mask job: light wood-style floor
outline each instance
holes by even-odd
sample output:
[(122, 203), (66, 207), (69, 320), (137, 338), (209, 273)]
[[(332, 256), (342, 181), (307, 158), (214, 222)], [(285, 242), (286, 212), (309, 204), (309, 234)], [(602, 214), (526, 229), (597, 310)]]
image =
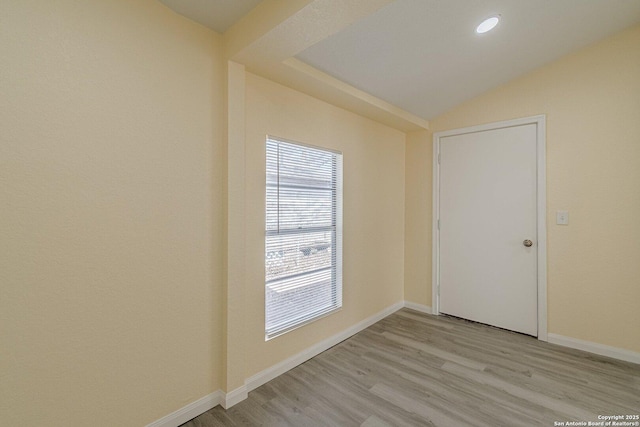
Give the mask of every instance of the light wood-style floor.
[(219, 406), (186, 423), (183, 427), (238, 426), (442, 426), (554, 426), (554, 422), (581, 421), (598, 421), (598, 415), (640, 415), (640, 365), (615, 360), (538, 341), (534, 338), (446, 316), (433, 316), (403, 309), (251, 392), (248, 399), (225, 411)]

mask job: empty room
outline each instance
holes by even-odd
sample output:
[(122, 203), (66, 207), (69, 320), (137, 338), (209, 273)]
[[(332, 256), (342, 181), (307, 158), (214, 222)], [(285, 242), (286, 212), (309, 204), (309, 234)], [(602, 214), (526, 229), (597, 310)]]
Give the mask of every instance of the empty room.
[(223, 426), (640, 426), (640, 0), (1, 0), (0, 5), (0, 426), (200, 427)]

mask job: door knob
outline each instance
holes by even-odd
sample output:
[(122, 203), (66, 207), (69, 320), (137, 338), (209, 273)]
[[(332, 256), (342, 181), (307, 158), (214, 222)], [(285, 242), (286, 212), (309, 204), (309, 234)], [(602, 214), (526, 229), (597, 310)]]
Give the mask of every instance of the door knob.
[(523, 245), (526, 247), (531, 247), (533, 244), (534, 243), (530, 240), (528, 239), (523, 241)]

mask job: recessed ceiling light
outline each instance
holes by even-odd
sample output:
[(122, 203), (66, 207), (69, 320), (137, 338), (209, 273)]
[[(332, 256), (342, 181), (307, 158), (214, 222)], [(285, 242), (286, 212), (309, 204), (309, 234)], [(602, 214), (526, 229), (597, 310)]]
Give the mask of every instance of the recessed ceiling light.
[(500, 19), (500, 15), (495, 15), (485, 20), (477, 26), (476, 31), (476, 33), (480, 34), (485, 33), (493, 29), (498, 23)]

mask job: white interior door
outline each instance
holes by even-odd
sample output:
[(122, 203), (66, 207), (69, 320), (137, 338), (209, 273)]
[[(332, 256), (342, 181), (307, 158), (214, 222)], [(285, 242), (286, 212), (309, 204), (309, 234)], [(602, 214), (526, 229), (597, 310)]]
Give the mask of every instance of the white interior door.
[(440, 137), (439, 198), (439, 260), (440, 288), (439, 311), (448, 314), (535, 336), (538, 336), (537, 239), (536, 123)]

